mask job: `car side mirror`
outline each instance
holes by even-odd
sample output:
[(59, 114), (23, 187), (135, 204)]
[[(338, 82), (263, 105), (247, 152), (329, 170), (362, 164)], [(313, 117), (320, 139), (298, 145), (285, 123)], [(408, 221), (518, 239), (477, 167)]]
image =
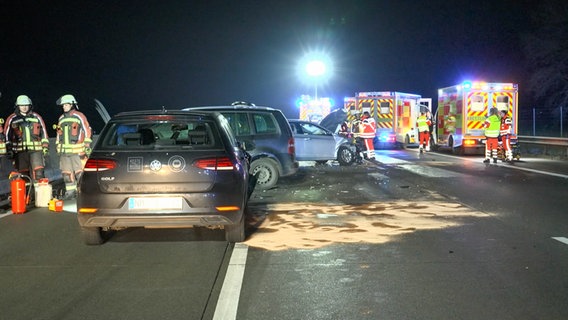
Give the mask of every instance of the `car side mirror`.
[(246, 151), (247, 150), (253, 150), (255, 149), (255, 145), (253, 141), (251, 140), (243, 140), (241, 141), (237, 141), (239, 142), (239, 146)]
[(237, 141), (237, 146), (241, 149), (246, 151), (246, 145), (244, 141)]

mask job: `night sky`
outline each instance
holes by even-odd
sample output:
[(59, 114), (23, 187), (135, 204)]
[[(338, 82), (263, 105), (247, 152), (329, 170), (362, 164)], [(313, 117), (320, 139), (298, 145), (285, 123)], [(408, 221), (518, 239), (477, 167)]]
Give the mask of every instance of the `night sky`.
[(61, 110), (54, 102), (61, 95), (71, 93), (78, 99), (80, 110), (87, 114), (96, 131), (103, 125), (93, 107), (93, 98), (100, 99), (112, 115), (120, 111), (163, 107), (174, 109), (188, 106), (226, 104), (238, 99), (282, 109), (289, 118), (298, 118), (293, 103), (302, 94), (314, 94), (314, 85), (301, 80), (297, 73), (298, 62), (308, 52), (326, 52), (333, 61), (333, 74), (327, 82), (318, 85), (318, 96), (330, 96), (340, 106), (344, 97), (360, 91), (401, 91), (436, 98), (437, 88), (453, 85), (467, 79), (519, 83), (522, 103), (530, 100), (522, 86), (528, 79), (520, 38), (532, 29), (530, 17), (535, 7), (526, 1), (270, 1), (106, 1), (102, 0), (82, 1), (2, 1), (0, 79), (2, 118), (11, 114), (16, 95), (27, 94), (34, 102), (34, 107), (51, 125)]

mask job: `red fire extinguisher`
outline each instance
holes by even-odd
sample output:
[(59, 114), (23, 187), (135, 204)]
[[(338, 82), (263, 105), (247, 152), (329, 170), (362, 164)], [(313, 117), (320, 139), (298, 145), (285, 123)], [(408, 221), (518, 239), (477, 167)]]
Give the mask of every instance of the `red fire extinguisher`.
[(21, 214), (25, 213), (27, 203), (29, 199), (29, 191), (27, 196), (26, 193), (26, 188), (25, 181), (22, 177), (26, 177), (21, 174), (13, 171), (10, 175), (11, 183), (11, 194), (12, 210), (13, 214)]

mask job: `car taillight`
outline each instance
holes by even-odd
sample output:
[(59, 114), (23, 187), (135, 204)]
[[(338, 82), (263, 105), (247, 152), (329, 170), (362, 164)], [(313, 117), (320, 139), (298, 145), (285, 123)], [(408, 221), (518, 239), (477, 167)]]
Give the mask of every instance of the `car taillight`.
[(84, 171), (89, 172), (103, 171), (110, 170), (116, 168), (116, 161), (109, 159), (88, 159), (84, 167)]
[(234, 170), (234, 165), (230, 158), (226, 157), (217, 157), (213, 158), (207, 158), (196, 160), (193, 165), (198, 168), (210, 170)]
[(290, 137), (288, 141), (288, 154), (293, 155), (295, 154), (295, 141), (293, 137)]

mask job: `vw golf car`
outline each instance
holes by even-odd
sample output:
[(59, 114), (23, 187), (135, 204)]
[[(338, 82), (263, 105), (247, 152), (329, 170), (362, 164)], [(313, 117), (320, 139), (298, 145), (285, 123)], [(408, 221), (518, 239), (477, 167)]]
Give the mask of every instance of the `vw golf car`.
[(245, 239), (244, 211), (252, 188), (249, 183), (248, 155), (235, 138), (225, 117), (218, 112), (206, 111), (172, 111), (162, 110), (126, 112), (117, 114), (104, 127), (85, 166), (78, 188), (77, 204), (78, 220), (86, 244), (95, 245), (103, 243), (111, 231), (134, 227), (169, 228), (184, 228), (198, 226), (224, 228), (226, 240), (230, 242), (239, 242)]

